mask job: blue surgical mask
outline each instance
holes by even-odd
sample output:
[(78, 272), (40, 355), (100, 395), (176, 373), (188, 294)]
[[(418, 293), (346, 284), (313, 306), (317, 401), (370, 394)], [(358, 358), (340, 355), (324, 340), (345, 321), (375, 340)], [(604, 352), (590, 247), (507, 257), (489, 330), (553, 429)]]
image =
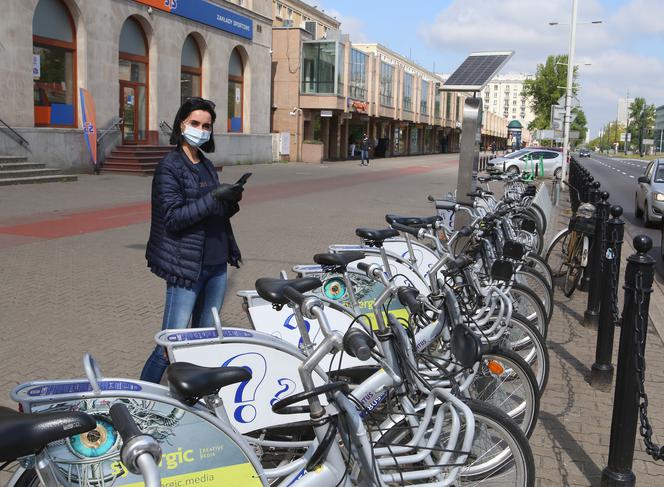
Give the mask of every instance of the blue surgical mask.
[(198, 129), (189, 125), (186, 125), (183, 134), (184, 139), (191, 145), (195, 147), (199, 147), (207, 142), (210, 138), (210, 131)]

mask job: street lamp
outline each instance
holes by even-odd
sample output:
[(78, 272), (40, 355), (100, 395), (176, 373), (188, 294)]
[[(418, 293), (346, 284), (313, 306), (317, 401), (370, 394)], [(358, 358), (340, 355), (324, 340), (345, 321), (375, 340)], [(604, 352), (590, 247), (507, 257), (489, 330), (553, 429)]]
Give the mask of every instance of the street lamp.
[[(571, 118), (571, 100), (574, 68), (567, 70), (567, 82), (565, 96), (565, 111), (563, 141), (563, 161), (561, 179), (564, 183), (567, 177), (567, 173), (569, 146), (570, 118)], [(568, 60), (568, 66), (574, 67), (575, 38), (577, 21), (578, 0), (573, 0), (572, 5), (572, 11)], [(601, 24), (602, 20), (593, 20), (595, 21), (578, 22), (582, 24)], [(558, 22), (549, 22), (550, 26), (564, 25)]]

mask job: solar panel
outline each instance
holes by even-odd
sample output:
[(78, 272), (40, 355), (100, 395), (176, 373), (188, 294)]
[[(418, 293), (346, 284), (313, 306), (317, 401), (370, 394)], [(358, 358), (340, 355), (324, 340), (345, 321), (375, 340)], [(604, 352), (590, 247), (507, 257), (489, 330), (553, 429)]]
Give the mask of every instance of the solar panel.
[(513, 55), (515, 51), (505, 51), (503, 52), (482, 52), (472, 53), (443, 84), (442, 89), (452, 91), (481, 91), (484, 86), (490, 81)]

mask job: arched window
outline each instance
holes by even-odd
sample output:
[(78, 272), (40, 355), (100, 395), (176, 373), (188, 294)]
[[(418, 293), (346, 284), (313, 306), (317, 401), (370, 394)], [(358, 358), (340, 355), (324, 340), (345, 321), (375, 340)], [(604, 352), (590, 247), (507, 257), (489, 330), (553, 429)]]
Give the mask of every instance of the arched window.
[(124, 23), (121, 30), (119, 42), (119, 71), (120, 93), (120, 116), (123, 120), (122, 127), (123, 142), (131, 144), (145, 142), (147, 138), (148, 114), (148, 69), (149, 63), (147, 38), (139, 22), (134, 18), (130, 17)]
[(74, 23), (69, 11), (61, 0), (40, 0), (36, 7), (33, 18), (33, 77), (34, 99), (34, 117), (36, 126), (54, 126), (75, 127), (77, 123), (76, 70), (76, 36)]
[(231, 54), (229, 64), (228, 93), (228, 132), (243, 132), (243, 103), (244, 95), (243, 78), (244, 66), (240, 54), (236, 47)]
[(202, 64), (201, 53), (198, 44), (191, 34), (185, 40), (182, 50), (181, 61), (181, 102), (183, 102), (188, 98), (201, 96), (202, 88)]

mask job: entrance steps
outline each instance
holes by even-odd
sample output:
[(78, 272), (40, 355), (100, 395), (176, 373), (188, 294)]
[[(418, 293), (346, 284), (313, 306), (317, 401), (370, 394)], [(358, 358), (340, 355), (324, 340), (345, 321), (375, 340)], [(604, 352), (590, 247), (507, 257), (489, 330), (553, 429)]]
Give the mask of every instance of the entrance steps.
[(76, 181), (78, 177), (72, 174), (66, 174), (62, 170), (47, 168), (45, 164), (28, 161), (27, 157), (23, 156), (18, 156), (0, 155), (0, 186), (23, 184), (28, 184), (54, 182)]
[(159, 161), (173, 149), (173, 146), (151, 145), (120, 145), (114, 149), (109, 157), (107, 157), (102, 168), (102, 172), (144, 175), (149, 175), (153, 173)]

